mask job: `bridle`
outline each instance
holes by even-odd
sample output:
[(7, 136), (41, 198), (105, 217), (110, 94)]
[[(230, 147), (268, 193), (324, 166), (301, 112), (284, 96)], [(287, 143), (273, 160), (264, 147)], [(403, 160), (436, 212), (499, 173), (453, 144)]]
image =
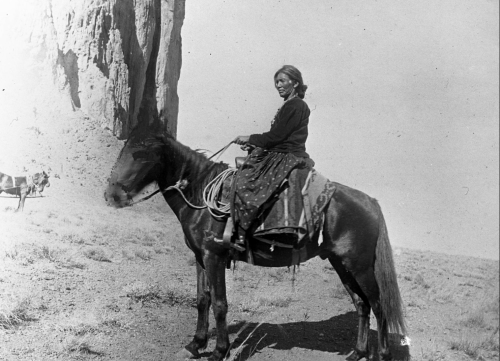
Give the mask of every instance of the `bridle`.
[[(183, 164), (180, 174), (180, 178), (175, 184), (164, 189), (159, 188), (152, 193), (136, 201), (131, 200), (128, 204), (130, 206), (140, 203), (149, 199), (159, 193), (165, 194), (167, 191), (174, 190), (178, 191), (185, 202), (191, 208), (200, 210), (203, 209), (208, 208), (209, 212), (215, 217), (225, 217), (229, 212), (229, 204), (222, 204), (222, 208), (215, 203), (214, 198), (226, 178), (233, 174), (237, 170), (231, 169), (227, 169), (220, 174), (206, 186), (203, 193), (204, 205), (202, 206), (198, 206), (191, 203), (184, 195), (183, 190), (188, 186), (188, 181), (182, 178), (185, 170), (185, 164)], [(209, 161), (214, 157), (219, 154), (216, 160), (224, 153), (233, 142), (232, 141), (208, 158)]]

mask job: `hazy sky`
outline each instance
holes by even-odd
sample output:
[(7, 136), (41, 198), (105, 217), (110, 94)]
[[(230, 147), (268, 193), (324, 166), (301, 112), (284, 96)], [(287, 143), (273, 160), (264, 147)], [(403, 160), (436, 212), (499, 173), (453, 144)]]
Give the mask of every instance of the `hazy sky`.
[[(384, 209), (392, 245), (499, 259), (499, 1), (431, 0), (407, 1), (297, 1), (187, 0), (183, 30), (183, 61), (179, 88), (180, 106), (178, 139), (192, 148), (219, 150), (236, 136), (267, 131), (281, 101), (273, 85), (273, 73), (284, 64), (292, 64), (300, 69), (309, 88), (305, 99), (312, 111), (307, 148), (319, 171), (330, 179), (361, 190), (378, 199)], [(236, 145), (220, 159), (233, 164), (234, 155), (244, 155)]]

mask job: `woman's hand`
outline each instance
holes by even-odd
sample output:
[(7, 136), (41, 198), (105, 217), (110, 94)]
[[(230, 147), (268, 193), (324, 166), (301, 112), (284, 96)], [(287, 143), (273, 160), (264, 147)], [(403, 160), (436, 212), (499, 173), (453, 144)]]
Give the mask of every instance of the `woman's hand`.
[(232, 141), (235, 143), (239, 145), (244, 145), (248, 144), (248, 143), (250, 136), (238, 136)]
[(245, 144), (241, 146), (240, 147), (241, 150), (250, 152), (256, 147), (249, 143), (248, 143), (246, 144)]

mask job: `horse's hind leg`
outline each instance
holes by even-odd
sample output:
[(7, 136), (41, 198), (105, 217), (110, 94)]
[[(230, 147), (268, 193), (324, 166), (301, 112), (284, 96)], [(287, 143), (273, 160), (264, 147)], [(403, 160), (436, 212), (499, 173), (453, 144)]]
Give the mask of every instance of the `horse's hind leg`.
[(351, 361), (357, 361), (364, 357), (368, 358), (369, 355), (368, 342), (370, 315), (370, 305), (368, 300), (357, 283), (354, 277), (345, 268), (338, 258), (332, 257), (328, 259), (338, 274), (341, 280), (352, 299), (358, 314), (358, 336), (355, 350), (348, 356), (346, 360)]
[(207, 277), (204, 269), (197, 263), (196, 267), (197, 271), (197, 302), (198, 316), (196, 332), (193, 339), (185, 348), (193, 357), (200, 357), (198, 350), (206, 348), (208, 338), (209, 316), (209, 312), (211, 303), (210, 292), (208, 285)]
[(389, 347), (388, 334), (388, 324), (383, 314), (379, 299), (380, 299), (380, 291), (372, 268), (368, 268), (362, 273), (356, 274), (355, 278), (362, 291), (366, 296), (377, 320), (378, 340), (378, 351), (381, 361), (388, 361), (393, 360)]
[(14, 211), (17, 212), (20, 210), (23, 211), (24, 207), (25, 200), (26, 198), (26, 194), (24, 193), (23, 192), (20, 196), (20, 198), (17, 209)]

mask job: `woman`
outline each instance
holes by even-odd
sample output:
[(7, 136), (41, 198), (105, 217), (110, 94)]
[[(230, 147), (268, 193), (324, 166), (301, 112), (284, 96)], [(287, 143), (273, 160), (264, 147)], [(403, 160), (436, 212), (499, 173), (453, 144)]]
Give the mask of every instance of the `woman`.
[(305, 144), (308, 134), (308, 126), (310, 111), (307, 105), (303, 100), (307, 87), (303, 82), (302, 75), (298, 69), (290, 65), (285, 65), (275, 73), (274, 78), (275, 86), (279, 94), (283, 98), (284, 102), (276, 114), (271, 124), (271, 128), (268, 132), (236, 137), (234, 141), (245, 149), (253, 148), (237, 177), (234, 186), (235, 195), (234, 199), (235, 209), (239, 210), (233, 216), (240, 241), (244, 238), (246, 232), (253, 232), (252, 226), (255, 220), (263, 210), (264, 203), (275, 195), (283, 181), (295, 167), (313, 167), (314, 163), (307, 154)]

